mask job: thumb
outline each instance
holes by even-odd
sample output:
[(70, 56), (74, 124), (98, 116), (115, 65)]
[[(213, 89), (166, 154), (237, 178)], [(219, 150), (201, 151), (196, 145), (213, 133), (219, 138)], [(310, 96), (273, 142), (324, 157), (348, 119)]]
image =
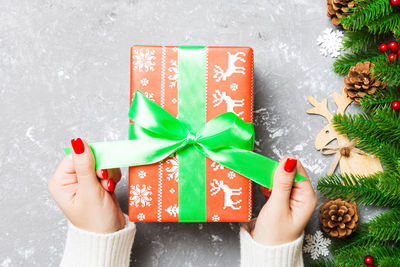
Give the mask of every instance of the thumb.
[(296, 172), (297, 159), (285, 157), (280, 163), (277, 168), (274, 175), (273, 188), (270, 199), (279, 203), (289, 204), (289, 201), (291, 192)]
[(71, 144), (73, 152), (72, 155), (73, 162), (78, 181), (78, 186), (86, 189), (84, 190), (91, 188), (95, 188), (95, 186), (100, 186), (95, 172), (95, 162), (93, 154), (88, 144), (79, 138), (71, 140)]

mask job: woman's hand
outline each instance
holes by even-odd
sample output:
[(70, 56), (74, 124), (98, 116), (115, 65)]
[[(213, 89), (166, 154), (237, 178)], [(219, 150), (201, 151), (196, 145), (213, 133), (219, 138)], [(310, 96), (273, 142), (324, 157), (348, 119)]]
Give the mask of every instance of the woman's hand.
[(72, 160), (66, 156), (58, 167), (48, 185), (49, 190), (55, 201), (73, 225), (87, 231), (99, 233), (111, 233), (124, 228), (125, 224), (125, 219), (114, 192), (115, 186), (121, 178), (121, 173), (120, 169), (99, 170), (95, 172), (95, 162), (93, 154), (87, 143), (78, 138), (70, 141), (73, 149)]
[(261, 210), (256, 222), (255, 226), (251, 233), (255, 241), (265, 245), (277, 245), (287, 243), (295, 240), (300, 237), (316, 206), (317, 202), (317, 198), (309, 179), (294, 183), (294, 179), (296, 172), (304, 176), (308, 177), (306, 172), (301, 163), (295, 159), (286, 157), (280, 163), (274, 175), (273, 189), (270, 197), (268, 201)]

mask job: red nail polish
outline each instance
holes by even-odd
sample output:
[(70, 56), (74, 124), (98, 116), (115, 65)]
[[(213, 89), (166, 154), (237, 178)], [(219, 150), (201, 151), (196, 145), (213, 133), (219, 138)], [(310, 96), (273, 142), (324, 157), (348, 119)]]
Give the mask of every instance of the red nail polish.
[(297, 164), (297, 159), (294, 159), (288, 158), (285, 163), (284, 166), (284, 170), (287, 172), (292, 172), (296, 166)]
[(84, 152), (85, 148), (83, 143), (81, 139), (79, 138), (75, 139), (72, 139), (71, 141), (71, 145), (73, 149), (76, 154), (80, 154)]
[(108, 173), (107, 169), (103, 169), (102, 171), (101, 169), (102, 178), (104, 179), (108, 179)]
[(109, 192), (113, 193), (115, 189), (115, 182), (111, 179), (110, 179), (107, 184), (107, 188)]

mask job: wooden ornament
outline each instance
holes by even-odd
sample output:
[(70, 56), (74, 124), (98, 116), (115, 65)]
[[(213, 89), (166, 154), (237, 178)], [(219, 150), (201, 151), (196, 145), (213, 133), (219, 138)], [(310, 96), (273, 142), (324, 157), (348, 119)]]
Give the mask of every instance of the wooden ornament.
[[(354, 141), (350, 141), (347, 137), (338, 133), (334, 128), (332, 122), (333, 114), (328, 110), (326, 98), (319, 102), (313, 96), (308, 96), (306, 100), (314, 107), (307, 110), (308, 114), (320, 115), (324, 117), (328, 120), (328, 123), (317, 135), (314, 142), (315, 148), (323, 154), (327, 155), (334, 154), (334, 158), (330, 168), (327, 174), (333, 174), (338, 164), (340, 167), (340, 171), (342, 174), (346, 173), (350, 174), (369, 175), (379, 171), (383, 171), (382, 166), (379, 159), (362, 151), (355, 147), (356, 143)], [(340, 113), (343, 114), (352, 101), (343, 90), (341, 94), (334, 92), (332, 97), (337, 107), (336, 113)], [(329, 145), (335, 138), (338, 144), (337, 146)]]

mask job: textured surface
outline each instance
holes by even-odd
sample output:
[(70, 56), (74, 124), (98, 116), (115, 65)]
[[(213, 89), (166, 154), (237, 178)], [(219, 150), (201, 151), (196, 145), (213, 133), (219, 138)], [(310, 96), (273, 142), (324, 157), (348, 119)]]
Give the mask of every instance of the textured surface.
[[(0, 266), (56, 266), (62, 254), (66, 230), (66, 220), (47, 192), (47, 182), (63, 156), (62, 149), (72, 137), (82, 137), (89, 141), (127, 139), (127, 117), (129, 97), (129, 47), (134, 44), (165, 44), (247, 45), (255, 49), (255, 118), (257, 137), (256, 151), (278, 160), (287, 153), (300, 158), (309, 172), (314, 186), (319, 176), (326, 172), (332, 158), (321, 156), (313, 147), (314, 136), (326, 124), (323, 118), (308, 116), (305, 112), (308, 107), (305, 96), (313, 95), (319, 100), (343, 88), (343, 81), (331, 71), (331, 60), (321, 56), (315, 39), (330, 25), (324, 1), (301, 0), (289, 1), (270, 0), (266, 1), (216, 1), (212, 0), (148, 1), (121, 0), (99, 1), (44, 1), (40, 0), (0, 1), (0, 123), (0, 167), (1, 173)], [(239, 266), (238, 223), (184, 224), (139, 223), (131, 261), (137, 266)], [(126, 175), (116, 190), (123, 209), (127, 212), (128, 194)], [(315, 212), (306, 231), (312, 234), (319, 227)], [(254, 212), (256, 215), (263, 203), (262, 197), (256, 191)], [(362, 219), (368, 218), (377, 212), (369, 210), (361, 210)]]

